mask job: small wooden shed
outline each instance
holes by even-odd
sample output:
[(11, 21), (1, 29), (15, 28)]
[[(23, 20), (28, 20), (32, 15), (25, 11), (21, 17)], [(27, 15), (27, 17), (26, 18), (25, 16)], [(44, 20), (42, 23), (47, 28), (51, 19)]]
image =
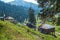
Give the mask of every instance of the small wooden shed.
[(14, 20), (14, 18), (9, 16), (4, 19), (8, 20)]
[(27, 26), (30, 28), (36, 28), (36, 26), (30, 23), (26, 23), (26, 27)]
[(0, 17), (0, 20), (3, 20), (4, 22), (4, 17)]
[(0, 20), (3, 20), (4, 22), (5, 14), (1, 13), (3, 14), (0, 14)]
[(55, 27), (52, 26), (48, 24), (44, 24), (38, 29), (43, 33), (48, 34), (53, 33), (51, 34), (55, 34)]
[(9, 16), (4, 19), (7, 20), (11, 22), (13, 22), (14, 18)]
[(11, 22), (15, 24), (18, 22), (12, 17), (9, 16), (4, 19)]

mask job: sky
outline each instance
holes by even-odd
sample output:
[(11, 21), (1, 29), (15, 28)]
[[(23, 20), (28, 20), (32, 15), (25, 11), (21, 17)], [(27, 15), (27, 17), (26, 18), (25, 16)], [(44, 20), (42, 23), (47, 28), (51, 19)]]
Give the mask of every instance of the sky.
[[(23, 1), (30, 2), (36, 4), (38, 4), (37, 1), (33, 0), (25, 0)], [(7, 3), (15, 0), (0, 0), (6, 2)]]
[(0, 0), (6, 2), (7, 3), (15, 0)]

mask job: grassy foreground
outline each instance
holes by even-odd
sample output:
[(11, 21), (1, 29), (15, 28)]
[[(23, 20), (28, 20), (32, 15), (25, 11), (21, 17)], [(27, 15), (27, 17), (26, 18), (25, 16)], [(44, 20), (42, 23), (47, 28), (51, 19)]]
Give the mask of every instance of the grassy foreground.
[[(0, 40), (60, 40), (60, 36), (57, 34), (56, 33), (57, 38), (54, 37), (50, 35), (43, 34), (37, 31), (34, 31), (34, 30), (27, 27), (21, 24), (18, 24), (16, 25), (7, 21), (0, 21)], [(29, 30), (29, 32), (26, 31)]]

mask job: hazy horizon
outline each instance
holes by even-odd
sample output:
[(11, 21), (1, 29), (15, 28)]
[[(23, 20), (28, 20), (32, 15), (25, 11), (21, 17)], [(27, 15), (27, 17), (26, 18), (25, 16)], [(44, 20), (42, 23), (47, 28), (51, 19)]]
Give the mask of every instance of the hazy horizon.
[[(30, 3), (38, 4), (36, 0), (23, 0), (23, 1), (25, 1), (25, 2), (30, 2)], [(3, 1), (3, 2), (8, 3), (8, 2), (11, 2), (16, 0), (0, 0)], [(18, 0), (17, 1), (18, 1)], [(22, 1), (22, 0), (21, 0)]]

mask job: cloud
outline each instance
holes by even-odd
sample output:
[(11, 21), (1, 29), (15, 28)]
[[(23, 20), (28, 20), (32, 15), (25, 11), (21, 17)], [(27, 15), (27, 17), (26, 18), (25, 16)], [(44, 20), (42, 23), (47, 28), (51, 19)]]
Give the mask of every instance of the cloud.
[(13, 0), (0, 0), (5, 2), (7, 3), (8, 2), (15, 1)]
[(38, 4), (37, 1), (33, 0), (25, 0), (23, 1), (30, 2), (36, 4)]

